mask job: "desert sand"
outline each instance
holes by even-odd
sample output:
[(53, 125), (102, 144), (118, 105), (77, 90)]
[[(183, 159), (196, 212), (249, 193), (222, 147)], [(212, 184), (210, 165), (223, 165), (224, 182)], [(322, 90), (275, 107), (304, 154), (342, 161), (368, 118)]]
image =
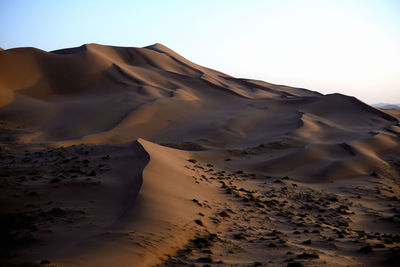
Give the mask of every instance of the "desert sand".
[(331, 266), (400, 266), (400, 112), (376, 109), (353, 97), (337, 94), (324, 95), (313, 91), (254, 80), (237, 78), (193, 63), (161, 44), (138, 48), (86, 44), (79, 47), (47, 52), (34, 48), (0, 49), (0, 197), (1, 251), (0, 262), (2, 266)]

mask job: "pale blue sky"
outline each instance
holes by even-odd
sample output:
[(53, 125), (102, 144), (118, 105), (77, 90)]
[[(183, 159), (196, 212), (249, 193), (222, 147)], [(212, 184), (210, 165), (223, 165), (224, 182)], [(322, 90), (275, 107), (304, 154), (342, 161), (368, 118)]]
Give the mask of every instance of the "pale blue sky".
[(33, 46), (47, 51), (89, 43), (140, 47), (160, 42), (196, 63), (239, 77), (259, 79), (274, 83), (303, 87), (325, 93), (338, 92), (355, 96), (368, 103), (385, 102), (400, 103), (400, 0), (390, 0), (316, 0), (236, 1), (232, 0), (140, 1), (90, 1), (0, 0), (0, 47), (6, 49), (24, 46)]

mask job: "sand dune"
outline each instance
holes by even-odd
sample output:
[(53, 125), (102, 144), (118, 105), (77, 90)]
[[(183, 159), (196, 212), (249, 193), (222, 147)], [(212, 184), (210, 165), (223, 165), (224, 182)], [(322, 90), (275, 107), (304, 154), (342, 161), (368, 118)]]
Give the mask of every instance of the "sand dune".
[(66, 266), (135, 266), (201, 264), (258, 266), (264, 264), (283, 266), (293, 264), (342, 266), (391, 264), (398, 259), (399, 227), (400, 115), (399, 111), (375, 109), (353, 97), (338, 94), (324, 95), (313, 91), (254, 80), (240, 79), (193, 63), (161, 44), (135, 48), (88, 44), (78, 47), (47, 52), (32, 48), (0, 49), (0, 169), (1, 189), (2, 251), (1, 260), (11, 266), (23, 263)]

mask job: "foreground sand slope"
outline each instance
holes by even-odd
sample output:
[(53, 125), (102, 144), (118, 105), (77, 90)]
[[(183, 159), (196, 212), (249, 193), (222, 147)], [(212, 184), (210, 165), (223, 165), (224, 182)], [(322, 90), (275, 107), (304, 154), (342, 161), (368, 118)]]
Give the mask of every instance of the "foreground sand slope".
[[(139, 141), (150, 155), (150, 161), (143, 173), (143, 185), (134, 206), (127, 210), (119, 220), (108, 229), (107, 233), (90, 239), (89, 244), (83, 243), (82, 247), (88, 249), (87, 253), (82, 253), (82, 249), (78, 247), (73, 254), (69, 255), (66, 260), (58, 260), (59, 264), (72, 265), (79, 263), (89, 266), (111, 266), (117, 263), (118, 266), (148, 266), (160, 263), (167, 259), (166, 255), (173, 255), (191, 239), (205, 231), (203, 227), (196, 224), (194, 220), (200, 217), (198, 213), (203, 210), (193, 199), (210, 201), (219, 197), (218, 193), (204, 184), (199, 184), (191, 177), (192, 173), (186, 166), (190, 157), (190, 153), (160, 146), (141, 139)], [(80, 259), (78, 262), (70, 261), (69, 258)]]
[(36, 150), (26, 153), (8, 147), (2, 156), (14, 168), (7, 168), (2, 164), (2, 175), (12, 179), (2, 181), (1, 212), (1, 220), (5, 223), (1, 233), (6, 239), (1, 240), (2, 254), (2, 262), (10, 266), (25, 264), (29, 266), (50, 260), (61, 266), (111, 266), (115, 264), (119, 266), (147, 266), (161, 263), (185, 245), (189, 240), (207, 232), (206, 227), (196, 224), (195, 219), (209, 214), (197, 200), (208, 203), (222, 198), (220, 192), (213, 187), (197, 182), (193, 177), (193, 171), (189, 168), (191, 153), (164, 147), (141, 139), (137, 142), (115, 145), (89, 146), (74, 146), (63, 148)]

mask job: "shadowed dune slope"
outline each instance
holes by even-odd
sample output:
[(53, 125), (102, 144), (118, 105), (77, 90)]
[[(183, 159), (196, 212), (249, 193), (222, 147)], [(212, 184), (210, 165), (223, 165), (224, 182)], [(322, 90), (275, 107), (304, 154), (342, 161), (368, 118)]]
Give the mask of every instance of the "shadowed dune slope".
[[(83, 254), (86, 248), (89, 249), (91, 240), (120, 224), (132, 210), (141, 188), (143, 181), (142, 173), (149, 160), (149, 155), (138, 141), (115, 145), (89, 146), (84, 145), (65, 148), (37, 150), (28, 157), (35, 157), (35, 162), (27, 162), (14, 165), (12, 169), (5, 168), (3, 160), (1, 164), (1, 177), (15, 177), (10, 182), (10, 187), (2, 187), (2, 193), (0, 197), (0, 213), (2, 225), (0, 231), (1, 239), (0, 246), (2, 250), (0, 261), (5, 266), (20, 266), (25, 262), (33, 262), (45, 256), (55, 259), (75, 255), (77, 246)], [(40, 174), (21, 185), (15, 176), (22, 172)], [(22, 186), (25, 192), (34, 192), (34, 195), (21, 193)], [(15, 248), (26, 250), (15, 254)], [(34, 207), (41, 207), (39, 214), (35, 211)], [(17, 158), (21, 155), (17, 152), (12, 155)], [(67, 264), (74, 265), (76, 258)], [(24, 233), (19, 227), (26, 228)], [(26, 232), (34, 231), (33, 235)], [(3, 150), (1, 156), (2, 160), (4, 156)]]

